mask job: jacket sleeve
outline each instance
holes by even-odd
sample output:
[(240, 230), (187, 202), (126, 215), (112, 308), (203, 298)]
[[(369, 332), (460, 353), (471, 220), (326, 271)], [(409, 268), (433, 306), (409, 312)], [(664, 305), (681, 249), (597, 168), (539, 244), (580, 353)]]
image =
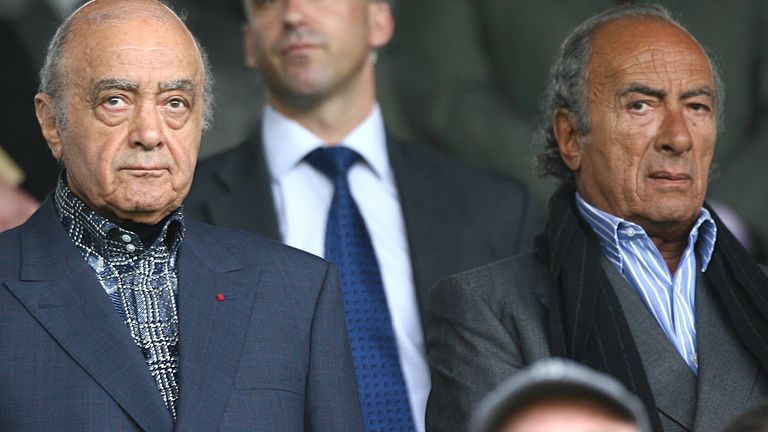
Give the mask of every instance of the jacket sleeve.
[(470, 430), (472, 415), (478, 403), (493, 389), (530, 362), (547, 355), (547, 348), (541, 316), (542, 307), (526, 287), (516, 287), (510, 282), (517, 279), (507, 260), (461, 274), (440, 282), (433, 288), (430, 299), (427, 327), (427, 345), (432, 383), (426, 418), (427, 432), (464, 432)]
[(314, 432), (356, 432), (364, 430), (357, 390), (352, 356), (347, 334), (338, 275), (334, 267), (329, 265), (316, 306), (311, 331), (311, 344), (306, 399), (306, 430)]

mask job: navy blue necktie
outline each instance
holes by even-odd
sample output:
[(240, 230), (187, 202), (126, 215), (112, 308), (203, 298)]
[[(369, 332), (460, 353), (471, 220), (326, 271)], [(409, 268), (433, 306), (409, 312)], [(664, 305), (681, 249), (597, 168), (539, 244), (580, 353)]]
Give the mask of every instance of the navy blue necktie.
[(404, 380), (399, 361), (398, 354), (378, 263), (369, 234), (359, 210), (350, 192), (347, 175), (349, 169), (361, 156), (347, 147), (321, 147), (307, 155), (306, 161), (333, 181), (334, 192), (327, 223), (325, 245), (325, 257), (337, 266), (341, 276), (345, 315), (354, 360), (356, 376), (362, 411), (367, 431), (414, 431), (414, 425)]

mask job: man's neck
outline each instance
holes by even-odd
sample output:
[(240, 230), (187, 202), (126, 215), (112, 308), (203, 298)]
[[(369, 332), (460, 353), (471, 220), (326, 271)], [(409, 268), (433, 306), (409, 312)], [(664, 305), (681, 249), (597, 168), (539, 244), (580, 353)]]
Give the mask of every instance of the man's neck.
[(681, 224), (661, 228), (656, 226), (648, 227), (642, 225), (648, 235), (657, 248), (664, 260), (671, 274), (674, 275), (682, 258), (684, 252), (688, 245), (689, 235), (695, 221), (687, 225)]

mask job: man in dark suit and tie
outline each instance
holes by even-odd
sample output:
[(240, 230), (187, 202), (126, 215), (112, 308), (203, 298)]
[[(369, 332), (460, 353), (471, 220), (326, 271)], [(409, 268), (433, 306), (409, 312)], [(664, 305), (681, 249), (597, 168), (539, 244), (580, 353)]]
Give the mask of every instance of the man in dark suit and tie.
[(66, 167), (55, 189), (27, 223), (0, 235), (0, 430), (7, 431), (213, 431), (361, 431), (362, 424), (336, 271), (325, 261), (261, 237), (203, 224), (186, 218), (181, 204), (191, 184), (202, 132), (210, 114), (210, 72), (200, 47), (176, 14), (157, 0), (94, 0), (75, 12), (54, 35), (42, 74), (41, 92), (35, 98), (37, 117), (52, 154)]
[(654, 431), (714, 431), (722, 429), (732, 417), (767, 394), (768, 346), (768, 281), (762, 271), (704, 202), (724, 92), (715, 66), (697, 41), (661, 7), (637, 4), (613, 8), (582, 23), (567, 38), (553, 69), (543, 117), (541, 170), (560, 179), (562, 184), (550, 201), (550, 219), (532, 254), (525, 254), (470, 271), (441, 282), (432, 292), (427, 329), (429, 360), (434, 382), (426, 417), (429, 431), (465, 431), (473, 407), (487, 392), (531, 362), (549, 356), (567, 357), (616, 377), (641, 398), (650, 411)]
[[(423, 430), (426, 401), (430, 386), (422, 328), (429, 288), (440, 278), (529, 248), (529, 242), (539, 225), (529, 194), (517, 181), (476, 171), (413, 145), (401, 143), (387, 134), (375, 93), (374, 65), (377, 50), (388, 42), (394, 29), (389, 4), (380, 0), (344, 0), (325, 2), (302, 0), (244, 0), (247, 21), (244, 38), (247, 64), (261, 72), (266, 88), (267, 105), (259, 126), (245, 143), (232, 150), (202, 162), (185, 209), (211, 223), (261, 233), (333, 261), (339, 267), (363, 413), (369, 430)], [(390, 395), (383, 399), (364, 390), (386, 386)], [(377, 346), (365, 346), (365, 340), (377, 340)], [(373, 305), (369, 311), (359, 307), (361, 303)], [(352, 275), (367, 274), (364, 281)]]

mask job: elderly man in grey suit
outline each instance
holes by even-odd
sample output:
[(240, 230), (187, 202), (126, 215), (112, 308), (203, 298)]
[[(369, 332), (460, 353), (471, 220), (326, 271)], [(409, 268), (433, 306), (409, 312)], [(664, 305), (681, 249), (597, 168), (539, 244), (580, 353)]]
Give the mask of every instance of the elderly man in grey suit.
[(428, 350), (433, 382), (427, 413), (428, 431), (465, 431), (473, 407), (488, 391), (527, 364), (546, 356), (568, 357), (616, 377), (643, 400), (652, 415), (654, 431), (720, 430), (731, 418), (767, 393), (765, 372), (768, 361), (768, 279), (704, 202), (723, 98), (717, 70), (698, 42), (660, 6), (624, 5), (601, 13), (579, 25), (566, 40), (554, 67), (545, 109), (548, 119), (542, 130), (543, 152), (539, 160), (541, 170), (562, 180), (550, 203), (550, 219), (532, 254), (521, 255), (473, 270), (439, 283), (431, 295), (427, 332)]

